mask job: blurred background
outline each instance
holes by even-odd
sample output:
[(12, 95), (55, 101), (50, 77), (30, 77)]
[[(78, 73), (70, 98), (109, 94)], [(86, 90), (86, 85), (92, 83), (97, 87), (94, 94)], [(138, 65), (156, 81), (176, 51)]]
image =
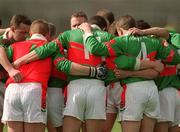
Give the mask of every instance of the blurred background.
[(167, 26), (175, 28), (178, 31), (180, 31), (180, 0), (0, 0), (0, 18), (2, 19), (3, 27), (7, 27), (9, 23), (8, 23), (13, 14), (22, 14), (26, 15), (33, 20), (38, 18), (42, 18), (55, 24), (59, 33), (65, 30), (70, 28), (69, 24), (70, 16), (75, 12), (79, 11), (83, 11), (90, 17), (94, 15), (99, 9), (107, 9), (113, 12), (116, 18), (119, 16), (127, 14), (132, 15), (136, 19), (143, 19), (149, 23), (153, 26), (160, 26), (162, 27)]

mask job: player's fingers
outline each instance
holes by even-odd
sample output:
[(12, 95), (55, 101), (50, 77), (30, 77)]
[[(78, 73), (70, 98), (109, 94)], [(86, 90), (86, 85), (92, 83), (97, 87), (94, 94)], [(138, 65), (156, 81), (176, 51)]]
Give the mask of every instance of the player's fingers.
[(22, 79), (22, 78), (21, 74), (16, 74), (14, 77), (14, 81), (16, 82), (20, 82)]

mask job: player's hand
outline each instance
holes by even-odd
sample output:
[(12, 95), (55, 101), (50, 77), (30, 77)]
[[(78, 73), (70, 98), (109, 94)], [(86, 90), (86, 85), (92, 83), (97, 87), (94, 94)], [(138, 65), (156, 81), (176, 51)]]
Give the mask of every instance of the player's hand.
[(129, 34), (134, 35), (144, 35), (144, 34), (143, 30), (136, 28), (131, 28), (128, 30)]
[(106, 66), (103, 64), (102, 64), (96, 67), (97, 74), (96, 75), (97, 80), (98, 79), (106, 79), (107, 77), (108, 70)]
[(16, 83), (21, 81), (23, 79), (22, 75), (20, 71), (13, 68), (9, 70), (8, 73), (11, 78), (13, 78), (14, 82), (16, 82)]
[(89, 23), (85, 22), (81, 24), (78, 28), (82, 30), (86, 33), (92, 33), (91, 29), (91, 25)]
[(158, 72), (162, 72), (164, 68), (164, 64), (160, 61), (162, 60), (158, 60), (154, 61), (154, 68), (153, 66), (154, 70), (156, 70)]
[(90, 77), (96, 77), (98, 79), (102, 79), (102, 80), (107, 78), (108, 69), (106, 68), (105, 64), (100, 64), (102, 65), (98, 65), (97, 67), (90, 67)]
[(130, 71), (122, 70), (116, 68), (112, 71), (114, 71), (116, 77), (120, 79), (122, 79), (130, 76), (131, 74), (131, 72)]

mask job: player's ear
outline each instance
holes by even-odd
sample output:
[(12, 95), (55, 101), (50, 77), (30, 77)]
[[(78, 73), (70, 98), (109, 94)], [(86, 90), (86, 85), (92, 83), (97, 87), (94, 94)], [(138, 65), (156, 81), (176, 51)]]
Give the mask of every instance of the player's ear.
[(118, 35), (118, 36), (122, 36), (123, 34), (123, 29), (119, 27), (116, 28)]
[(13, 31), (14, 33), (15, 29), (15, 26), (11, 26), (10, 28), (12, 32)]

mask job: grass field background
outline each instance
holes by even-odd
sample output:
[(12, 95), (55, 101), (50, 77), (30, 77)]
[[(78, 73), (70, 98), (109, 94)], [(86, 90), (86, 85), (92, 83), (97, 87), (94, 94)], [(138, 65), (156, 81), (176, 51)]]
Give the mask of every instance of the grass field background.
[(113, 128), (112, 132), (121, 132), (121, 128), (119, 123), (116, 121)]

